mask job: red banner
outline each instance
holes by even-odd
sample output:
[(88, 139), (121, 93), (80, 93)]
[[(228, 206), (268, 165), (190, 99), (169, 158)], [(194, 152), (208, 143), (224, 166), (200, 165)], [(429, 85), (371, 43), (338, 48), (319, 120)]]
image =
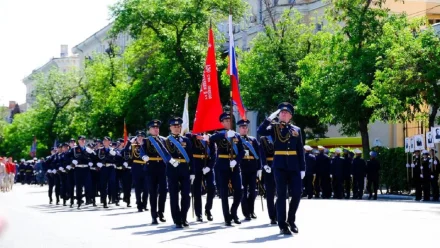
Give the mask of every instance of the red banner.
[(208, 39), (208, 49), (201, 87), (194, 121), (192, 133), (200, 133), (220, 129), (223, 127), (219, 120), (219, 117), (223, 111), (220, 99), (218, 84), (217, 73), (215, 50), (214, 37), (212, 29), (210, 29)]
[(126, 126), (125, 119), (124, 122), (124, 129), (123, 133), (124, 145), (126, 145), (128, 140), (128, 136)]

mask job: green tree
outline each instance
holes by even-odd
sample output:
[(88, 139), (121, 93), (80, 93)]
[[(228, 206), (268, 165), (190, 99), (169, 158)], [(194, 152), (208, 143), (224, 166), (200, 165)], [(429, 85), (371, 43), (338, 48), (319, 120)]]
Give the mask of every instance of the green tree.
[[(327, 17), (328, 21), (334, 24), (343, 23), (342, 26), (334, 26), (333, 34), (325, 33), (318, 33), (316, 40), (322, 43), (319, 51), (308, 54), (299, 64), (298, 74), (303, 80), (301, 86), (297, 90), (299, 96), (298, 105), (301, 113), (318, 116), (322, 122), (332, 124), (341, 124), (341, 131), (346, 134), (353, 134), (360, 133), (365, 158), (369, 151), (369, 144), (368, 125), (372, 121), (376, 108), (367, 105), (367, 98), (374, 90), (373, 85), (376, 79), (376, 72), (382, 69), (383, 65), (377, 63), (377, 59), (384, 56), (391, 44), (384, 42), (378, 42), (390, 33), (384, 32), (384, 25), (399, 25), (402, 19), (390, 13), (388, 9), (382, 7), (386, 0), (367, 0), (333, 0), (333, 6), (329, 10)], [(396, 33), (392, 35), (400, 35)]]
[[(291, 8), (285, 11), (278, 22), (276, 21), (269, 2), (266, 2), (268, 11), (270, 17), (268, 22), (264, 26), (264, 32), (258, 34), (253, 41), (251, 50), (248, 52), (243, 52), (240, 67), (240, 77), (243, 100), (248, 108), (264, 113), (271, 113), (280, 102), (287, 101), (295, 105), (297, 101), (298, 96), (295, 90), (301, 83), (301, 77), (296, 74), (298, 69), (298, 62), (302, 60), (307, 54), (314, 51), (318, 48), (313, 41), (315, 28), (315, 24), (307, 24), (303, 22), (303, 16), (295, 9)], [(300, 126), (304, 130), (307, 126), (312, 131), (308, 137), (315, 137), (315, 134), (323, 137), (327, 126), (319, 122), (319, 117), (308, 115), (295, 114), (294, 120), (296, 125)]]
[[(242, 17), (247, 5), (240, 0), (225, 1), (221, 0), (126, 0), (118, 3), (112, 7), (112, 14), (115, 19), (113, 33), (127, 32), (135, 39), (124, 55), (127, 64), (131, 87), (128, 91), (128, 103), (125, 107), (125, 113), (127, 117), (127, 123), (133, 128), (144, 128), (147, 121), (157, 117), (165, 122), (173, 115), (182, 115), (185, 93), (188, 92), (190, 98), (189, 107), (190, 116), (193, 116), (201, 82), (207, 43), (207, 36), (210, 20), (214, 23), (225, 20), (230, 10), (234, 10), (234, 16)], [(221, 44), (218, 38), (216, 44)]]

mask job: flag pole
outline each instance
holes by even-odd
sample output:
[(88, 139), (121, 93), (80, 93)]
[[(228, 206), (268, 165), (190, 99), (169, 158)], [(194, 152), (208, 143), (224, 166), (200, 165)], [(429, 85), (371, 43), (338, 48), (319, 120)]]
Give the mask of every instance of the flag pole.
[[(231, 33), (233, 32), (232, 25), (232, 13), (231, 2), (230, 4), (230, 8), (229, 12), (230, 18), (230, 24), (229, 44), (230, 48), (229, 61), (229, 65), (230, 93), (230, 101), (231, 127), (230, 125), (231, 130), (235, 131), (234, 111), (233, 108), (233, 82), (232, 69), (231, 67), (232, 63), (232, 59), (235, 59), (235, 56), (233, 56), (235, 50), (231, 49), (231, 40), (232, 36)], [(233, 146), (234, 138), (232, 138), (230, 145), (230, 161), (234, 160), (233, 159)], [(231, 168), (232, 173), (234, 169), (235, 168)]]

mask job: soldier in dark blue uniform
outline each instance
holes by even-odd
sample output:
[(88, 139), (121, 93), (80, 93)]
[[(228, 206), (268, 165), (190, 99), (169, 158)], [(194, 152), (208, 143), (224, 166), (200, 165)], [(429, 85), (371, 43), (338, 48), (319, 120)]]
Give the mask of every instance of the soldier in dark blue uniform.
[(353, 199), (362, 199), (364, 188), (364, 180), (366, 176), (366, 164), (365, 160), (361, 157), (362, 153), (362, 151), (358, 149), (355, 149), (354, 154), (355, 152), (356, 156), (353, 160), (352, 164), (353, 186)]
[(421, 177), (423, 193), (423, 201), (430, 201), (430, 192), (431, 186), (430, 188), (431, 174), (432, 170), (431, 169), (431, 163), (429, 155), (429, 153), (426, 149), (422, 151), (421, 172), (420, 177)]
[(250, 122), (249, 120), (241, 120), (236, 123), (239, 128), (239, 132), (245, 154), (240, 164), (240, 166), (242, 177), (243, 193), (241, 203), (242, 211), (244, 216), (246, 220), (256, 219), (257, 217), (254, 212), (254, 208), (256, 195), (255, 191), (256, 187), (257, 171), (261, 169), (261, 164), (258, 153), (260, 149), (259, 144), (256, 138), (248, 135), (248, 126)]
[[(112, 194), (111, 199), (115, 201), (117, 197), (115, 188), (116, 176), (116, 164), (118, 159), (118, 155), (116, 151), (112, 148), (110, 148), (111, 141), (110, 137), (106, 136), (103, 140), (104, 147), (101, 148), (96, 151), (98, 159), (97, 165), (100, 169), (100, 177), (101, 199), (104, 208), (108, 208), (107, 199), (108, 194)], [(115, 204), (119, 207), (119, 203), (116, 200)]]
[(416, 201), (420, 201), (422, 198), (422, 181), (420, 177), (421, 173), (421, 159), (420, 152), (421, 151), (417, 150), (414, 152), (412, 168), (413, 172), (413, 177), (412, 179), (413, 185), (415, 189), (415, 199)]
[(306, 195), (310, 200), (313, 196), (313, 182), (316, 175), (315, 169), (316, 165), (316, 159), (314, 155), (310, 152), (314, 149), (313, 148), (308, 145), (304, 146), (305, 154), (306, 170), (306, 174), (304, 178), (303, 183), (305, 190)]
[[(56, 161), (57, 147), (53, 147), (51, 152), (51, 156), (46, 160), (47, 171), (48, 187), (48, 193), (50, 205), (53, 201), (53, 188), (55, 187), (55, 183), (56, 171)], [(58, 204), (59, 202), (59, 192), (55, 191), (56, 199)]]
[(336, 150), (335, 148), (334, 156), (331, 161), (331, 165), (330, 169), (331, 173), (330, 176), (332, 179), (333, 193), (333, 198), (338, 199), (343, 199), (343, 174), (344, 158), (341, 158), (341, 149), (337, 148)]
[(438, 183), (440, 171), (440, 165), (439, 160), (435, 154), (437, 152), (433, 149), (430, 150), (431, 154), (431, 160), (432, 158), (431, 164), (432, 168), (431, 175), (431, 184), (433, 197), (432, 200), (435, 201), (439, 201), (439, 187)]
[(118, 202), (122, 199), (121, 198), (120, 196), (123, 189), (123, 178), (124, 172), (123, 159), (121, 155), (121, 150), (124, 147), (120, 148), (121, 142), (123, 146), (123, 140), (124, 139), (120, 138), (116, 140), (118, 141), (112, 143), (112, 146), (118, 155), (118, 159), (116, 162), (116, 180), (115, 187), (117, 198), (114, 200)]
[(125, 148), (124, 140), (119, 140), (119, 146), (118, 151), (120, 155), (121, 160), (120, 162), (122, 165), (122, 179), (121, 177), (122, 182), (123, 202), (127, 203), (127, 207), (131, 207), (130, 203), (132, 184), (132, 170), (131, 172), (132, 166), (131, 167), (132, 160), (130, 154), (130, 150)]
[(131, 138), (125, 147), (125, 152), (129, 151), (131, 162), (127, 167), (131, 167), (132, 178), (135, 190), (136, 201), (138, 212), (142, 212), (143, 210), (147, 210), (147, 204), (149, 193), (147, 177), (147, 172), (146, 161), (142, 160), (141, 151), (141, 145), (143, 145), (146, 136), (145, 132), (141, 131), (136, 131), (136, 137)]
[(86, 147), (85, 142), (85, 136), (78, 136), (78, 145), (71, 149), (70, 154), (71, 152), (72, 163), (75, 167), (74, 171), (75, 175), (76, 193), (78, 208), (79, 210), (83, 202), (82, 200), (83, 194), (83, 186), (85, 192), (86, 198), (91, 199), (92, 192), (91, 191), (91, 178), (90, 169), (93, 165), (93, 157), (97, 155), (90, 147)]
[(149, 132), (150, 136), (143, 140), (140, 149), (140, 155), (142, 160), (146, 162), (148, 187), (150, 195), (150, 203), (152, 220), (152, 224), (158, 224), (157, 217), (162, 222), (166, 222), (164, 215), (165, 206), (167, 190), (166, 175), (166, 169), (167, 163), (171, 163), (172, 166), (177, 166), (179, 162), (173, 159), (164, 146), (165, 144), (165, 138), (159, 136), (159, 128), (161, 124), (161, 121), (155, 119), (148, 123)]
[[(370, 200), (374, 194), (374, 200), (377, 200), (377, 193), (379, 182), (379, 178), (380, 164), (378, 160), (377, 159), (377, 154), (375, 151), (371, 151), (370, 154), (370, 160), (367, 161), (367, 178), (368, 182), (367, 184), (367, 188), (369, 192), (369, 198)], [(420, 172), (419, 174), (413, 174), (420, 176)], [(370, 188), (373, 187), (373, 190)]]
[(274, 144), (272, 136), (260, 136), (260, 159), (264, 173), (262, 173), (266, 194), (266, 199), (268, 214), (272, 225), (277, 225), (277, 217), (275, 205), (274, 203), (276, 186), (275, 184), (275, 180), (274, 176), (272, 172), (273, 168), (274, 150)]
[[(75, 147), (76, 143), (74, 138), (71, 138), (69, 142), (69, 151), (67, 151), (68, 156), (68, 161), (66, 161), (67, 175), (67, 195), (69, 199), (70, 197), (70, 206), (73, 207), (74, 201), (75, 178), (74, 167), (72, 163), (72, 149)], [(67, 165), (69, 166), (67, 169)]]
[(25, 178), (26, 184), (30, 185), (32, 180), (33, 174), (33, 168), (31, 164), (32, 163), (27, 163), (25, 167)]
[(193, 182), (193, 188), (192, 197), (194, 197), (194, 206), (196, 217), (198, 222), (203, 222), (202, 213), (202, 187), (205, 187), (206, 194), (205, 215), (209, 221), (213, 221), (213, 217), (211, 211), (215, 194), (214, 167), (214, 160), (209, 158), (215, 157), (215, 148), (214, 144), (204, 141), (202, 135), (197, 135), (189, 133), (185, 136), (190, 139), (192, 145), (193, 161), (194, 162), (195, 178)]
[[(273, 169), (276, 185), (277, 195), (278, 197), (276, 206), (277, 210), (277, 219), (281, 234), (291, 234), (291, 232), (298, 233), (298, 229), (295, 223), (296, 219), (296, 212), (300, 202), (302, 191), (302, 180), (305, 175), (305, 161), (302, 140), (301, 132), (300, 128), (289, 123), (294, 113), (294, 108), (290, 103), (284, 102), (278, 105), (278, 110), (273, 113), (262, 123), (258, 129), (258, 134), (273, 137), (275, 150), (274, 154)], [(288, 215), (286, 219), (286, 208), (287, 188), (290, 189), (292, 196), (289, 207)], [(270, 123), (279, 113), (279, 123), (275, 124)], [(288, 225), (291, 230), (289, 232)]]
[(72, 169), (71, 165), (71, 160), (68, 153), (69, 148), (69, 144), (63, 142), (62, 147), (62, 151), (59, 158), (60, 160), (58, 166), (60, 180), (61, 192), (61, 197), (63, 200), (63, 206), (66, 206), (66, 203), (69, 198), (68, 189), (68, 171)]
[(349, 199), (351, 194), (352, 174), (351, 175), (352, 158), (350, 155), (348, 150), (347, 149), (343, 149), (343, 156), (344, 160), (343, 165), (343, 181), (344, 195), (345, 199)]
[[(191, 141), (186, 137), (180, 136), (183, 120), (179, 117), (173, 117), (169, 122), (171, 134), (166, 139), (165, 146), (173, 159), (178, 162), (173, 164), (169, 163), (167, 165), (167, 170), (168, 185), (170, 197), (170, 207), (173, 220), (177, 228), (188, 227), (189, 225), (187, 221), (187, 215), (190, 205), (190, 183), (192, 183), (195, 178), (194, 165)], [(179, 190), (181, 195), (181, 200), (179, 205)]]
[[(216, 133), (209, 137), (209, 143), (210, 142), (216, 144), (216, 156), (211, 158), (216, 161), (215, 164), (215, 172), (217, 176), (217, 182), (220, 189), (220, 195), (222, 202), (222, 208), (226, 226), (231, 226), (232, 219), (237, 224), (241, 224), (241, 223), (237, 215), (237, 210), (239, 206), (242, 195), (242, 182), (240, 172), (240, 164), (245, 154), (240, 136), (236, 132), (231, 130), (231, 115), (227, 112), (220, 115), (219, 119), (225, 129)], [(233, 203), (230, 210), (228, 199), (229, 182), (231, 182), (234, 193), (233, 194)], [(205, 140), (206, 142), (208, 139), (205, 135)]]

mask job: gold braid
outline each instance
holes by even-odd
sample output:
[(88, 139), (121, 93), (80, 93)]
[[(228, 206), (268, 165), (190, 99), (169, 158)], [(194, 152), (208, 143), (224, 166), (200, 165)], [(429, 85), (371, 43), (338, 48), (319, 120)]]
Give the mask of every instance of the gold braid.
[(262, 140), (262, 142), (266, 152), (269, 154), (273, 154), (274, 152), (274, 148), (273, 144), (270, 144), (267, 139), (267, 137), (264, 137)]
[(275, 126), (275, 130), (276, 136), (280, 142), (284, 143), (288, 141), (289, 140), (291, 135), (290, 136), (290, 132), (288, 132), (286, 136), (283, 136), (281, 133), (281, 131), (279, 125), (273, 125)]
[(170, 153), (175, 153), (176, 151), (176, 147), (172, 146), (172, 145), (169, 139), (166, 140), (166, 145), (167, 149), (169, 152)]

